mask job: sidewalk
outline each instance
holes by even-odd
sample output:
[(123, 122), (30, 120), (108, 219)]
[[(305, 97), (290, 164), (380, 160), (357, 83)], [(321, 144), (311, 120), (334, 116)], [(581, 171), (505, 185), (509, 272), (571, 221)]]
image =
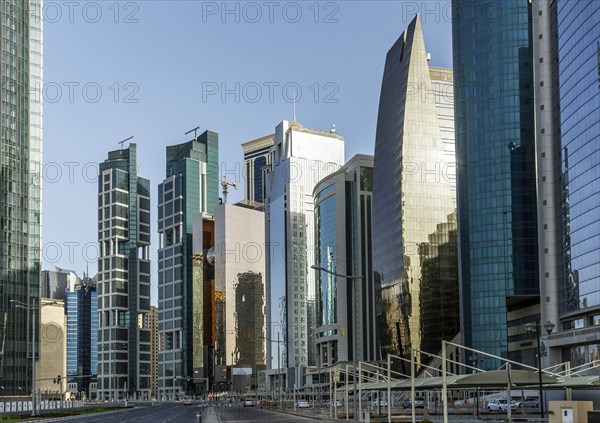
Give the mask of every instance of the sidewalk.
[(216, 412), (214, 406), (211, 405), (203, 408), (202, 423), (220, 423), (220, 421)]

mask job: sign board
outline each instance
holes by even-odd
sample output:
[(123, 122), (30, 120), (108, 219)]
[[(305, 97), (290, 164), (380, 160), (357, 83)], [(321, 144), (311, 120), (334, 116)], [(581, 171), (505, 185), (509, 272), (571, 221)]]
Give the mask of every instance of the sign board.
[(233, 368), (232, 371), (232, 375), (237, 376), (251, 376), (252, 374), (252, 368)]

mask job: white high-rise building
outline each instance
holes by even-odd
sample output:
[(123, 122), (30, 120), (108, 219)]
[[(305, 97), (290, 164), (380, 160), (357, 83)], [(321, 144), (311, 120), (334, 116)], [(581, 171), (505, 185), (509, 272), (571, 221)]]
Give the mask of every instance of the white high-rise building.
[[(266, 218), (267, 290), (267, 365), (270, 369), (307, 366), (315, 363), (316, 356), (314, 335), (315, 321), (315, 272), (309, 268), (315, 263), (314, 244), (314, 202), (312, 194), (317, 183), (325, 177), (339, 169), (344, 164), (344, 138), (336, 133), (334, 126), (329, 132), (306, 128), (296, 122), (283, 121), (277, 126), (270, 158), (270, 167), (267, 178)], [(287, 377), (287, 385), (292, 387), (296, 380), (292, 377)], [(278, 364), (278, 350), (281, 356)]]

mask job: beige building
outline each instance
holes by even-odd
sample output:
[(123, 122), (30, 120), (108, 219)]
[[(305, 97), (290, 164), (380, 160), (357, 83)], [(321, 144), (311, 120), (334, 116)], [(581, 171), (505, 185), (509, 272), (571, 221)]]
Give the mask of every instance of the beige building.
[[(234, 390), (240, 392), (255, 385), (255, 379), (251, 376), (256, 374), (257, 368), (263, 370), (266, 362), (265, 351), (265, 287), (264, 212), (243, 205), (221, 204), (215, 211), (215, 290), (223, 293), (223, 311), (217, 319), (216, 326), (216, 360), (217, 364), (235, 367)], [(242, 374), (243, 370), (237, 368), (253, 369)]]
[[(58, 300), (51, 300), (56, 303), (43, 306), (41, 309), (40, 330), (39, 338), (40, 342), (40, 354), (36, 364), (36, 376), (37, 382), (36, 386), (42, 400), (49, 398), (56, 399), (63, 398), (68, 389), (66, 381), (66, 352), (67, 348), (66, 339), (66, 318), (64, 310), (64, 301)], [(60, 374), (61, 380), (60, 384), (55, 382)], [(49, 300), (41, 298), (42, 303)]]

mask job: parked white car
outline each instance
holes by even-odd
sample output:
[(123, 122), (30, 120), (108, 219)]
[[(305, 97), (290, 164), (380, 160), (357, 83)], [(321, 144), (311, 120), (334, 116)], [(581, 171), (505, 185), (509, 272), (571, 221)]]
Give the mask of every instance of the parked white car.
[(308, 400), (300, 399), (302, 400), (298, 400), (297, 405), (298, 408), (309, 408), (310, 406), (309, 402)]
[[(487, 409), (490, 411), (498, 411), (505, 412), (507, 411), (509, 406), (507, 400), (505, 399), (492, 399), (488, 402)], [(510, 405), (510, 409), (513, 410), (517, 410), (519, 405), (516, 401), (511, 401)]]

